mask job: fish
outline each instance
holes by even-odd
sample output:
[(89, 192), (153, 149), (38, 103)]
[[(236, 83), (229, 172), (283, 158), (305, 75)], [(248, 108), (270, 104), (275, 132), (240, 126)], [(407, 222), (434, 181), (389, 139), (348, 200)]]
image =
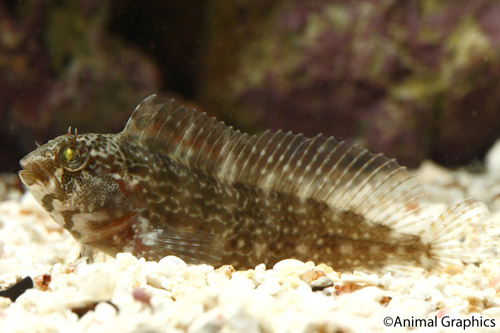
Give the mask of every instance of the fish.
[(448, 263), (465, 260), (468, 250), (462, 241), (473, 222), (484, 217), (486, 208), (478, 202), (466, 200), (448, 208), (437, 217), (425, 209), (425, 192), (415, 176), (393, 159), (321, 134), (311, 138), (289, 132), (268, 130), (258, 135), (243, 133), (196, 109), (188, 110), (174, 100), (160, 101), (153, 95), (144, 100), (136, 107), (121, 133), (113, 134), (81, 134), (71, 130), (35, 149), (20, 161), (19, 177), (39, 203), (62, 228), (66, 229), (83, 248), (82, 254), (100, 251), (112, 256), (125, 251), (154, 262), (172, 254), (189, 263), (217, 265), (229, 264), (238, 269), (249, 269), (263, 263), (269, 266), (288, 258), (326, 264), (340, 271), (366, 270), (378, 271), (393, 267), (419, 267), (432, 271)]

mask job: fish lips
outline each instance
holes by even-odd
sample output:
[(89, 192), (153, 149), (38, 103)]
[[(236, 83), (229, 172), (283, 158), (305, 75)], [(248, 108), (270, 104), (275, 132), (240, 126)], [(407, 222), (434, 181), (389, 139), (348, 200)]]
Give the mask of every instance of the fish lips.
[(19, 171), (18, 174), (21, 180), (27, 187), (31, 187), (33, 185), (37, 183), (46, 184), (49, 182), (49, 174), (40, 163), (36, 163), (29, 154), (20, 160), (20, 164), (23, 170)]

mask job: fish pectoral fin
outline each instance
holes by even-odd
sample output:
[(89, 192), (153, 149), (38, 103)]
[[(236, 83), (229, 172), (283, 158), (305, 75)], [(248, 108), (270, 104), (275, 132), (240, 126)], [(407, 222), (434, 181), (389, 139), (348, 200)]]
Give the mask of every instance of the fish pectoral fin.
[(219, 236), (206, 231), (199, 230), (189, 231), (170, 229), (164, 230), (158, 235), (158, 244), (157, 248), (176, 256), (182, 259), (188, 263), (205, 263), (213, 265), (220, 264), (222, 261), (222, 253), (223, 255), (222, 243)]

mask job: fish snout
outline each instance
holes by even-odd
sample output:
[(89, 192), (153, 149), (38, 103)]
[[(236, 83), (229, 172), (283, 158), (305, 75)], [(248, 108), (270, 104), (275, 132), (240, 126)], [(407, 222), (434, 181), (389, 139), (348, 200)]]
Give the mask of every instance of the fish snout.
[(28, 187), (29, 187), (38, 182), (43, 184), (47, 184), (50, 178), (47, 170), (43, 166), (43, 162), (35, 160), (32, 154), (29, 154), (20, 160), (20, 165), (23, 170), (19, 171), (18, 174), (22, 182)]

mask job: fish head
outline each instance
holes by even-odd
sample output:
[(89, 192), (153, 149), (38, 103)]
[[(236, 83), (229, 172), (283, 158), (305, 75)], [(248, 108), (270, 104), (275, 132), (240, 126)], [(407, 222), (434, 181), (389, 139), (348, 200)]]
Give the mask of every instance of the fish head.
[(20, 178), (30, 191), (36, 200), (51, 216), (59, 225), (70, 231), (77, 241), (85, 244), (97, 242), (105, 229), (117, 224), (120, 219), (124, 220), (135, 214), (137, 192), (131, 190), (123, 155), (120, 150), (117, 136), (112, 134), (97, 134), (73, 135), (69, 133), (58, 137), (41, 146), (23, 158), (20, 162), (22, 169), (19, 173)]

